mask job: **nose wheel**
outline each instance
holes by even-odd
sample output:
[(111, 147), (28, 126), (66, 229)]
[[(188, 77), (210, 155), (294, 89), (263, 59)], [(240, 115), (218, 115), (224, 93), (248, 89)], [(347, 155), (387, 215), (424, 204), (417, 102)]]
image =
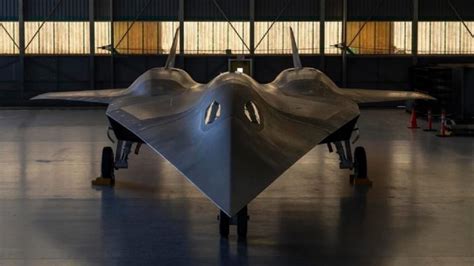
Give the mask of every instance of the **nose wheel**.
[(373, 182), (368, 179), (367, 170), (367, 159), (365, 149), (362, 147), (356, 147), (356, 148), (354, 152), (353, 171), (354, 175), (351, 175), (350, 181), (352, 185), (367, 185), (371, 186)]
[(112, 148), (107, 146), (103, 148), (102, 152), (101, 169), (101, 176), (92, 181), (92, 185), (99, 186), (113, 186), (115, 181), (114, 170), (114, 155), (113, 150)]
[(355, 151), (354, 152), (354, 178), (359, 178), (357, 179), (363, 178), (367, 178), (367, 161), (365, 149), (362, 147), (356, 147)]
[(219, 221), (219, 230), (221, 238), (228, 238), (230, 229), (230, 225), (237, 225), (237, 234), (240, 239), (245, 239), (247, 235), (248, 227), (248, 222), (249, 218), (247, 205), (244, 208), (237, 213), (237, 215), (230, 217), (225, 213), (221, 210), (218, 217)]

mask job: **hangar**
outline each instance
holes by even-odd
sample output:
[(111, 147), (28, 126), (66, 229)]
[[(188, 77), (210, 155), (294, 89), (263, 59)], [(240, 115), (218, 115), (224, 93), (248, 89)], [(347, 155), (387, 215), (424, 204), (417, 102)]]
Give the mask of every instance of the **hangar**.
[(138, 0), (2, 0), (0, 4), (0, 210), (0, 264), (11, 265), (344, 265), (474, 265), (472, 212), (474, 131), (474, 7), (468, 0)]

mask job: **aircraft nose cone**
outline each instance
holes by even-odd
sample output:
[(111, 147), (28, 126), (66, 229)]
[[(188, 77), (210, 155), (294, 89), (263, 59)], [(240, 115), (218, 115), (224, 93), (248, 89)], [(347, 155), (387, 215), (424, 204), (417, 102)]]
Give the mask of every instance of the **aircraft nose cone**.
[[(231, 82), (216, 86), (206, 100), (209, 104), (206, 120), (209, 115), (217, 116), (210, 119), (211, 123), (204, 125), (204, 143), (206, 143), (206, 160), (202, 160), (199, 165), (194, 165), (191, 173), (187, 174), (193, 181), (211, 200), (230, 216), (234, 215), (262, 191), (292, 163), (280, 151), (272, 142), (272, 134), (265, 134), (265, 114), (268, 108), (266, 104), (252, 88), (241, 83)], [(212, 109), (214, 104), (218, 104), (217, 108)], [(201, 175), (206, 172), (206, 176)]]
[[(202, 160), (199, 164), (192, 167), (192, 172), (187, 175), (199, 188), (203, 192), (217, 205), (230, 216), (234, 215), (262, 191), (268, 185), (258, 173), (270, 168), (268, 163), (261, 159), (259, 148), (263, 142), (259, 133), (263, 128), (261, 112), (256, 103), (261, 101), (257, 93), (244, 84), (235, 82), (228, 82), (214, 87), (206, 97), (208, 105), (205, 116), (203, 143), (206, 143), (206, 160)], [(201, 175), (207, 171), (207, 176)]]
[[(245, 206), (270, 184), (273, 180), (281, 174), (283, 170), (274, 158), (278, 156), (272, 147), (267, 147), (262, 138), (258, 133), (258, 129), (248, 121), (243, 121), (237, 117), (228, 117), (222, 121), (212, 129), (212, 138), (206, 138), (205, 142), (209, 144), (208, 150), (206, 152), (206, 160), (197, 165), (192, 168), (194, 173), (190, 173), (187, 177), (195, 178), (195, 184), (220, 208), (230, 216), (233, 216)], [(274, 152), (273, 156), (269, 155)]]

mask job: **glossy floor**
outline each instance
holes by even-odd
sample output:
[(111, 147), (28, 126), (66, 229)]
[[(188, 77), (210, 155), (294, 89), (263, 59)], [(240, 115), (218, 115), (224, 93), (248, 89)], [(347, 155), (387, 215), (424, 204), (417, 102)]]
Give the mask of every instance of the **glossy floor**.
[(218, 237), (217, 209), (165, 161), (145, 147), (140, 155), (130, 155), (130, 169), (118, 171), (116, 188), (97, 189), (90, 186), (90, 180), (99, 174), (101, 148), (110, 144), (106, 136), (106, 121), (103, 110), (1, 110), (0, 118), (0, 265), (89, 265), (94, 264), (131, 265), (233, 265), (474, 265), (474, 138), (436, 138), (433, 133), (407, 129), (408, 114), (401, 110), (363, 110), (360, 123), (361, 138), (358, 144), (367, 147), (370, 174), (374, 187), (367, 191), (354, 189), (348, 185), (349, 171), (338, 169), (337, 155), (328, 153), (326, 146), (317, 147), (304, 157), (249, 205), (250, 219), (248, 241), (237, 243), (234, 229), (229, 240), (223, 241)]

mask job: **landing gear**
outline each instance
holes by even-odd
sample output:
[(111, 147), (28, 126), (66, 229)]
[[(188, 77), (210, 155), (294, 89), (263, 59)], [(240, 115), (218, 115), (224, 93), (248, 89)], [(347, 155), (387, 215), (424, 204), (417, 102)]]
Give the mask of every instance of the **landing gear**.
[(356, 147), (354, 154), (354, 158), (353, 169), (354, 173), (355, 174), (351, 175), (350, 181), (352, 185), (363, 185), (370, 186), (372, 185), (372, 181), (368, 179), (367, 172), (367, 159), (365, 149), (362, 147)]
[(231, 218), (225, 213), (222, 211), (220, 211), (219, 218), (219, 228), (220, 236), (224, 238), (226, 238), (229, 236), (229, 232), (230, 222)]
[[(372, 185), (372, 182), (368, 179), (367, 172), (367, 159), (365, 149), (362, 147), (358, 147), (354, 150), (354, 154), (352, 156), (351, 141), (347, 140), (343, 142), (342, 141), (336, 142), (334, 144), (336, 148), (336, 151), (339, 156), (340, 162), (340, 169), (348, 169), (353, 170), (353, 175), (350, 176), (350, 183), (353, 185)], [(330, 152), (332, 151), (332, 145), (328, 144)]]
[(134, 142), (129, 141), (119, 140), (117, 143), (116, 152), (115, 163), (114, 167), (118, 170), (119, 169), (127, 169), (128, 167), (128, 157), (131, 151), (132, 146)]
[(354, 178), (359, 179), (363, 179), (367, 178), (367, 161), (365, 149), (362, 147), (356, 147), (354, 154)]
[(114, 169), (114, 156), (113, 151), (111, 147), (104, 147), (102, 151), (101, 170), (101, 176), (92, 181), (92, 185), (99, 186), (113, 186), (115, 182)]
[(230, 217), (225, 213), (221, 210), (218, 217), (219, 221), (219, 230), (221, 238), (228, 238), (230, 229), (230, 225), (237, 225), (237, 234), (240, 240), (245, 239), (247, 235), (248, 227), (248, 221), (249, 219), (247, 205), (234, 216)]
[(241, 239), (245, 239), (247, 235), (248, 221), (249, 217), (248, 216), (247, 206), (245, 206), (242, 210), (241, 209), (237, 215), (237, 233), (239, 238)]
[(101, 169), (101, 177), (110, 179), (114, 179), (114, 156), (112, 148), (107, 146), (103, 148), (102, 154)]

